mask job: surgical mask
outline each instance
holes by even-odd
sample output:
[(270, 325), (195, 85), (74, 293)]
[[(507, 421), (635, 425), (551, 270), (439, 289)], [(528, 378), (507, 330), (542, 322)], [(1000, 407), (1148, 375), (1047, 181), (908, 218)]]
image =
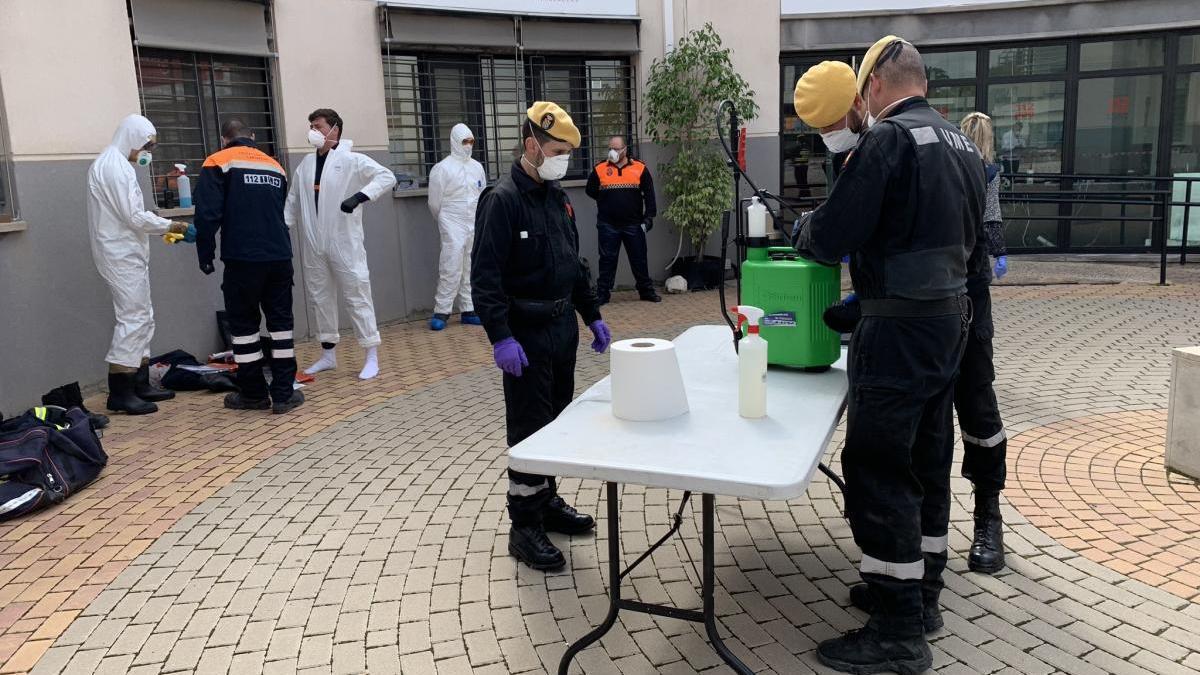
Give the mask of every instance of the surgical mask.
[(620, 161), (621, 154), (618, 150), (610, 149), (608, 152), (608, 159), (611, 163), (615, 164)]
[(151, 164), (152, 158), (152, 153), (147, 150), (140, 150), (136, 156), (136, 164), (139, 166), (147, 166)]
[(319, 149), (323, 147), (327, 141), (326, 136), (315, 129), (310, 128), (307, 133), (307, 140), (312, 146)]
[(876, 124), (877, 120), (875, 116), (870, 112), (869, 97), (869, 79), (864, 98), (865, 105), (868, 112), (866, 123), (866, 128), (871, 128)]
[(537, 167), (537, 171), (540, 177), (544, 180), (560, 180), (567, 172), (570, 159), (570, 153), (553, 157), (548, 157), (543, 154), (543, 161), (541, 165)]
[(821, 134), (823, 140), (829, 152), (836, 154), (848, 151), (856, 147), (859, 136), (847, 128), (843, 128), (838, 130)]

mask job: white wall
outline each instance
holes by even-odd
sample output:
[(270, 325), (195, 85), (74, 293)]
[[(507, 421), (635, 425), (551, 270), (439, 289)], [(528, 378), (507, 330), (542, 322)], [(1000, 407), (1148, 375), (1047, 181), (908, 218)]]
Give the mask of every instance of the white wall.
[(308, 128), (307, 115), (315, 109), (325, 107), (334, 108), (345, 121), (347, 138), (352, 139), (358, 151), (387, 150), (388, 144), (380, 40), (376, 17), (376, 3), (372, 0), (278, 0), (273, 4), (279, 69), (280, 130), (289, 153), (311, 151), (305, 136)]
[(0, 6), (0, 70), (4, 76), (6, 119), (14, 160), (92, 158), (107, 145), (122, 117), (140, 111), (126, 5), (122, 0), (5, 0)]

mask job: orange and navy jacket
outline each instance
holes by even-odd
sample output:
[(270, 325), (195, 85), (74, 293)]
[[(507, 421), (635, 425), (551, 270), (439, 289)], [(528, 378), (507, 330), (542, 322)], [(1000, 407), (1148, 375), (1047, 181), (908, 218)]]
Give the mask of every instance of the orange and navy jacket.
[(630, 158), (624, 167), (619, 167), (606, 160), (596, 165), (587, 180), (586, 194), (597, 201), (598, 221), (613, 226), (625, 226), (636, 225), (657, 215), (653, 181), (650, 173), (644, 162)]
[(278, 162), (258, 149), (252, 139), (238, 138), (205, 160), (194, 192), (197, 257), (202, 265), (211, 263), (215, 254), (216, 232), (221, 231), (221, 259), (227, 261), (266, 262), (288, 260), (293, 257), (289, 232), (283, 213), (288, 187), (286, 173)]

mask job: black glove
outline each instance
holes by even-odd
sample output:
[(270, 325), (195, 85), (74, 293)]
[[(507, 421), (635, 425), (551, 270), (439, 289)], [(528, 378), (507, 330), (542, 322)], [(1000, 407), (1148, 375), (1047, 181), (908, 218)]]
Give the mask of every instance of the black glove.
[(199, 266), (201, 271), (206, 275), (209, 275), (213, 273), (215, 268), (211, 260), (206, 262), (200, 262)]
[(340, 206), (342, 212), (349, 214), (353, 212), (360, 204), (370, 200), (369, 198), (361, 192), (358, 192), (353, 195), (342, 202)]
[(653, 217), (646, 217), (643, 222), (642, 226), (643, 230), (647, 233), (652, 230), (654, 225), (653, 221)]

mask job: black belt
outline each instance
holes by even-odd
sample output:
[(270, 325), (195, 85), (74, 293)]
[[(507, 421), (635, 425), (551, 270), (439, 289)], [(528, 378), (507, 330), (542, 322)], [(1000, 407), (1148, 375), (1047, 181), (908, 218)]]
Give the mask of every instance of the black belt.
[(510, 299), (512, 309), (521, 317), (532, 319), (548, 319), (557, 318), (572, 311), (574, 307), (570, 297), (554, 300), (530, 299)]
[(965, 315), (970, 313), (970, 301), (964, 294), (938, 300), (882, 299), (860, 299), (863, 317), (871, 316), (901, 318), (925, 318), (952, 315)]

